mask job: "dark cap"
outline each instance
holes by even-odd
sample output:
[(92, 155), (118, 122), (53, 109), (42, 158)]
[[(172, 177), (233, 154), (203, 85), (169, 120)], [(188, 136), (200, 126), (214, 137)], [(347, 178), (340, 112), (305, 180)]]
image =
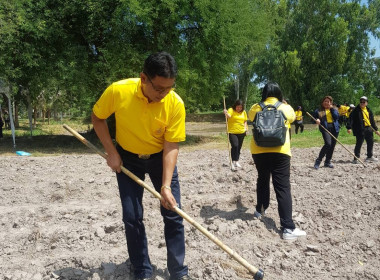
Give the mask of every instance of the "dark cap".
[(368, 102), (368, 98), (366, 96), (362, 96), (361, 98), (360, 96), (360, 100), (364, 100)]

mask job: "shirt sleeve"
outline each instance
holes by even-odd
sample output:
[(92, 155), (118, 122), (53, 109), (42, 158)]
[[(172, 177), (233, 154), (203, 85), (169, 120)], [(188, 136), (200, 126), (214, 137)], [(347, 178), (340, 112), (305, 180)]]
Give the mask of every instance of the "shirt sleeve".
[(99, 99), (95, 104), (93, 108), (93, 113), (100, 119), (107, 119), (111, 114), (115, 112), (114, 103), (115, 105), (114, 96), (114, 92), (113, 85), (110, 85), (103, 93)]
[(294, 121), (296, 117), (294, 110), (291, 106), (287, 104), (283, 104), (284, 106), (285, 107), (281, 108), (285, 115), (285, 117), (286, 117), (289, 124), (293, 122), (294, 122)]
[(248, 117), (250, 121), (253, 121), (255, 117), (257, 112), (261, 110), (260, 106), (257, 104), (256, 104), (252, 105), (252, 106), (248, 113)]
[(186, 115), (185, 108), (183, 102), (178, 102), (175, 106), (173, 112), (173, 114), (166, 129), (165, 136), (164, 136), (166, 141), (171, 142), (180, 142), (185, 141), (186, 137), (185, 126), (185, 119)]

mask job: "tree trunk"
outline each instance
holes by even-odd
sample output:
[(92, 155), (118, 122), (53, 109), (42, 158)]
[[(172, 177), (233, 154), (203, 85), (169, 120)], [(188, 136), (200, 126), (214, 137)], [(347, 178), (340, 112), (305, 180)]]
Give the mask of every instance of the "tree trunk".
[(13, 101), (14, 113), (14, 124), (16, 128), (19, 128), (19, 124), (18, 109), (18, 105), (14, 102)]
[(236, 75), (235, 82), (235, 88), (236, 100), (238, 100), (240, 96), (239, 91), (240, 91), (239, 86), (240, 86), (240, 82), (239, 75)]
[(33, 114), (33, 110), (31, 102), (30, 93), (28, 89), (27, 89), (23, 92), (25, 92), (27, 100), (28, 108), (28, 116), (30, 131), (31, 136), (33, 136), (33, 118), (32, 120)]
[(34, 129), (36, 126), (37, 112), (37, 106), (34, 106), (34, 110), (33, 119), (34, 119), (33, 124)]

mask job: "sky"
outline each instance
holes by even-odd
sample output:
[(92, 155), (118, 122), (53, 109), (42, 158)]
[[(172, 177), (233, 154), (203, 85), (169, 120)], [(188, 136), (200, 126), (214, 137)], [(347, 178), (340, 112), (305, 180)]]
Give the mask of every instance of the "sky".
[[(376, 49), (375, 57), (380, 57), (380, 39), (375, 39), (371, 34), (370, 36), (370, 49)], [(361, 4), (366, 5), (368, 5), (368, 1), (366, 0), (361, 0)]]
[(374, 56), (376, 57), (380, 57), (380, 41), (379, 39), (375, 39), (371, 34), (370, 36), (370, 48), (372, 49), (376, 49), (376, 52)]

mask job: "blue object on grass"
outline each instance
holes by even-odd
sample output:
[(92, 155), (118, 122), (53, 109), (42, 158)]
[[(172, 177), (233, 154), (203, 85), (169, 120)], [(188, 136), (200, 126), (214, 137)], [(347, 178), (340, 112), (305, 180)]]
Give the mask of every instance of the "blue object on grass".
[(21, 151), (16, 151), (16, 154), (22, 156), (30, 156), (31, 154), (27, 152)]

